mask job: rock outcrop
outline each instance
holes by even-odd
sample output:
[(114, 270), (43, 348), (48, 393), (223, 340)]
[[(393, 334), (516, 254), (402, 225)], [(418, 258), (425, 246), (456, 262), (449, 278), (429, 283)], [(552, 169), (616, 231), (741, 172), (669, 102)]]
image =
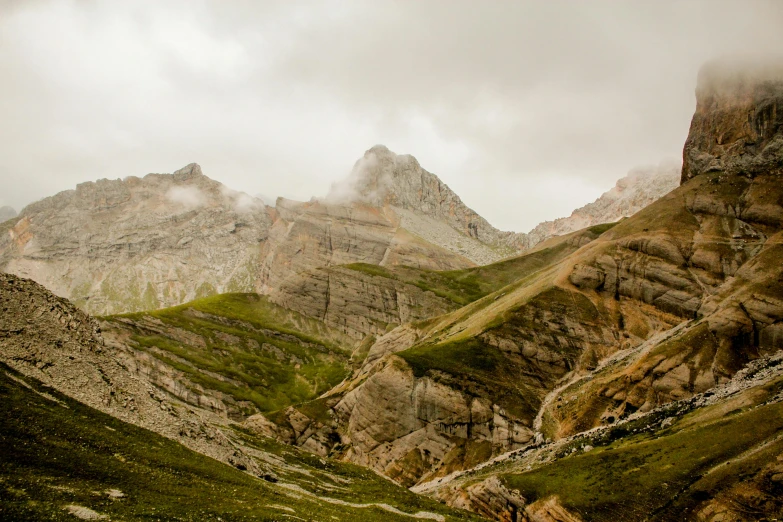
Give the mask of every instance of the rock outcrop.
[(411, 284), (374, 274), (363, 267), (358, 268), (348, 265), (312, 270), (299, 273), (285, 281), (269, 296), (274, 302), (288, 309), (322, 321), (327, 325), (359, 341), (368, 336), (382, 337), (390, 328), (406, 323), (418, 321), (442, 314), (455, 308), (454, 303)]
[(433, 269), (455, 269), (473, 266), (472, 262), (466, 258), (426, 241), (401, 227), (400, 218), (388, 207), (375, 207), (363, 203), (333, 204), (316, 201), (304, 203), (279, 198), (275, 208), (273, 225), (270, 230), (270, 237), (261, 255), (263, 260), (260, 267), (260, 289), (262, 293), (271, 293), (281, 288), (286, 280), (306, 271), (317, 268), (354, 263), (363, 263), (382, 266), (405, 265)]
[(783, 351), (754, 361), (728, 381), (706, 392), (575, 435), (554, 441), (539, 440), (519, 450), (502, 455), (483, 465), (418, 486), (412, 489), (499, 521), (657, 520), (749, 520), (778, 518), (783, 511), (780, 495), (783, 477), (777, 477), (783, 461), (783, 447), (780, 442), (783, 406)]
[(722, 172), (730, 174), (752, 174), (780, 167), (783, 153), (783, 57), (761, 58), (722, 59), (705, 65), (699, 74), (696, 92), (697, 105), (683, 153), (682, 183), (702, 174), (712, 172)]
[(262, 202), (246, 195), (232, 191), (203, 175), (199, 166), (192, 164), (172, 174), (150, 174), (143, 178), (129, 177), (123, 180), (102, 180), (80, 184), (75, 190), (66, 191), (27, 206), (15, 220), (5, 223), (0, 238), (0, 269), (35, 280), (58, 295), (69, 298), (89, 312), (102, 314), (152, 309), (179, 304), (201, 296), (230, 291), (252, 291), (255, 287), (260, 248), (267, 239), (270, 219)]

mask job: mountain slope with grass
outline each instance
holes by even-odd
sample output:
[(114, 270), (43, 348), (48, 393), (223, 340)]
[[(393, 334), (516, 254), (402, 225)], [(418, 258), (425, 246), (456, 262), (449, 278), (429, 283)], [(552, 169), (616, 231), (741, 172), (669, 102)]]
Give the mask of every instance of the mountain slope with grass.
[(198, 453), (153, 432), (118, 420), (0, 364), (0, 443), (4, 449), (0, 454), (0, 519), (24, 521), (51, 520), (219, 520), (230, 521), (255, 520), (421, 520), (479, 520), (477, 516), (449, 508), (393, 484), (369, 471), (355, 466), (317, 458), (293, 448), (260, 439), (236, 427), (226, 432), (233, 444), (243, 447), (251, 456), (274, 470), (261, 478)]
[(596, 238), (614, 224), (602, 224), (574, 233), (550, 239), (523, 256), (482, 266), (457, 270), (439, 271), (408, 266), (379, 266), (366, 263), (356, 263), (307, 271), (292, 276), (269, 295), (270, 300), (283, 307), (320, 321), (359, 341), (384, 335), (392, 328), (405, 323), (422, 321), (466, 305), (505, 286), (521, 277), (569, 254)]
[(321, 323), (276, 306), (257, 294), (224, 294), (206, 298), (175, 307), (154, 311), (105, 317), (101, 322), (104, 339), (126, 358), (126, 366), (140, 376), (186, 403), (213, 410), (219, 414), (240, 420), (256, 413), (273, 411), (314, 398), (336, 385), (349, 374), (351, 363), (350, 341)]
[(646, 413), (638, 413), (618, 423), (549, 443), (542, 442), (502, 456), (487, 465), (414, 488), (457, 506), (468, 508), (495, 520), (623, 521), (640, 520), (663, 521), (688, 520), (773, 520), (783, 515), (783, 415), (783, 357), (779, 354), (756, 361), (725, 384), (686, 400), (676, 401)]
[[(280, 520), (288, 518), (310, 520), (479, 520), (474, 516), (411, 493), (367, 469), (326, 459), (255, 435), (222, 414), (182, 401), (131, 371), (126, 356), (104, 340), (99, 323), (64, 299), (57, 297), (32, 281), (2, 273), (0, 280), (0, 305), (4, 319), (0, 326), (0, 453), (0, 518), (7, 520), (73, 520), (77, 519), (158, 520)], [(242, 301), (234, 305), (235, 317), (249, 307)], [(195, 305), (198, 309), (209, 309), (210, 302)]]
[[(362, 368), (312, 408), (296, 408), (286, 416), (274, 415), (279, 437), (296, 443), (316, 437), (320, 450), (375, 469), (406, 485), (422, 484), (545, 439), (560, 439), (626, 419), (725, 385), (749, 363), (783, 349), (783, 268), (780, 264), (783, 228), (783, 157), (778, 146), (783, 136), (783, 124), (766, 109), (783, 99), (783, 78), (774, 76), (747, 88), (755, 73), (727, 78), (716, 92), (700, 82), (698, 107), (691, 133), (722, 134), (725, 119), (704, 117), (705, 106), (730, 107), (734, 99), (759, 101), (748, 123), (767, 143), (737, 163), (726, 152), (720, 161), (731, 168), (712, 167), (685, 179), (679, 188), (562, 256), (553, 256), (529, 272), (521, 272), (485, 289), (492, 292), (446, 314), (405, 325), (376, 340)], [(700, 152), (686, 146), (686, 152), (695, 158)], [(526, 256), (507, 263), (525, 263)]]

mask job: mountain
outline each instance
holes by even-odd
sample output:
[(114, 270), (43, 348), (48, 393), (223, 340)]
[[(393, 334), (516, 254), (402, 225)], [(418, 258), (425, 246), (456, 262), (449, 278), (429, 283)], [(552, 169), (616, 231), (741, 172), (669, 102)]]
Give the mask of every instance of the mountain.
[[(783, 347), (783, 175), (783, 75), (759, 76), (756, 69), (720, 77), (722, 64), (712, 64), (700, 73), (696, 111), (684, 152), (682, 185), (618, 224), (594, 227), (594, 236), (559, 237), (514, 260), (469, 270), (473, 285), (486, 287), (488, 294), (472, 293), (468, 304), (438, 317), (403, 325), (375, 340), (361, 369), (311, 407), (295, 406), (272, 419), (277, 426), (261, 426), (262, 432), (298, 443), (313, 437), (324, 452), (371, 468), (424, 492), (430, 482), (470, 468), (510, 451), (522, 456), (549, 440), (561, 446), (580, 437), (585, 448), (624, 439), (613, 446), (632, 456), (644, 451), (644, 440), (633, 439), (636, 427), (619, 428), (636, 419), (670, 442), (705, 452), (698, 439), (723, 412), (738, 411), (737, 422), (725, 425), (728, 440), (703, 455), (715, 466), (749, 450), (736, 464), (749, 470), (742, 477), (722, 480), (673, 505), (657, 505), (656, 490), (627, 489), (639, 498), (637, 508), (594, 490), (586, 501), (569, 494), (568, 463), (549, 469), (546, 456), (522, 461), (539, 471), (540, 482), (527, 480), (526, 468), (499, 464), (486, 473), (487, 488), (474, 491), (473, 471), (451, 493), (437, 493), (443, 500), (507, 521), (526, 516), (543, 520), (579, 520), (582, 513), (623, 512), (629, 520), (648, 509), (667, 521), (675, 508), (740, 517), (733, 503), (751, 492), (760, 514), (779, 515), (780, 503), (761, 503), (775, 497), (778, 486), (765, 481), (780, 472), (764, 458), (755, 459), (753, 448), (768, 448), (771, 456), (780, 455), (777, 423), (761, 424), (753, 439), (738, 435), (742, 425), (779, 414), (781, 366), (775, 356)], [(703, 488), (705, 467), (683, 463), (674, 488)], [(765, 377), (746, 393), (744, 369), (758, 361)], [(512, 502), (502, 495), (523, 483), (525, 494)], [(611, 476), (609, 460), (590, 458), (580, 461), (601, 467)], [(671, 482), (663, 472), (647, 479), (658, 485)], [(550, 484), (543, 478), (562, 472), (562, 482)], [(634, 457), (615, 468), (630, 473)], [(664, 427), (654, 424), (663, 414), (673, 417)], [(705, 409), (687, 417), (694, 404)], [(717, 394), (719, 402), (698, 402)], [(607, 439), (591, 435), (597, 428)]]
[(0, 416), (3, 428), (0, 432), (0, 517), (4, 520), (75, 520), (123, 519), (234, 520), (329, 519), (479, 521), (478, 517), (412, 493), (365, 469), (323, 458), (256, 436), (204, 404), (186, 403), (132, 371), (126, 351), (104, 339), (98, 322), (71, 304), (29, 280), (2, 273), (0, 277), (0, 305), (4, 313), (0, 331)]
[(517, 250), (515, 234), (510, 232), (501, 232), (490, 225), (487, 221), (465, 205), (455, 193), (435, 175), (423, 169), (413, 156), (395, 154), (383, 145), (375, 145), (355, 165), (351, 174), (348, 178), (333, 186), (325, 201), (338, 202), (363, 202), (375, 207), (389, 207), (395, 212), (403, 227), (426, 240), (465, 257), (478, 264), (485, 264), (513, 254)]
[[(3, 261), (28, 270), (66, 266), (73, 274), (94, 248), (93, 277), (102, 282), (107, 264), (128, 272), (137, 262), (182, 255), (167, 238), (166, 227), (190, 227), (199, 246), (212, 240), (246, 261), (249, 290), (222, 292), (163, 309), (106, 316), (98, 320), (29, 279), (0, 273), (0, 387), (6, 452), (0, 453), (0, 513), (15, 518), (98, 516), (141, 518), (159, 506), (164, 517), (232, 519), (239, 509), (255, 517), (355, 519), (472, 519), (463, 509), (499, 521), (661, 520), (758, 520), (783, 518), (783, 163), (783, 68), (716, 62), (701, 71), (679, 186), (668, 192), (673, 172), (633, 174), (596, 202), (542, 228), (542, 239), (529, 248), (520, 235), (494, 230), (413, 159), (374, 146), (327, 198), (300, 203), (279, 198), (275, 208), (225, 209), (238, 196), (200, 174), (196, 165), (171, 175), (85, 185), (25, 209), (19, 219), (6, 222)], [(188, 251), (208, 268), (191, 272), (209, 283), (223, 263), (205, 246)], [(525, 252), (479, 267), (473, 261), (510, 249)], [(122, 244), (122, 222), (137, 227), (142, 218), (148, 229)], [(90, 463), (87, 472), (61, 460), (65, 450)], [(171, 493), (164, 496), (149, 487), (153, 475)], [(172, 205), (187, 205), (190, 221), (167, 209)], [(204, 503), (207, 487), (221, 491), (219, 501)], [(135, 244), (132, 257), (106, 245)], [(234, 231), (211, 238), (227, 219)], [(102, 227), (89, 227), (105, 208)], [(602, 216), (618, 218), (615, 222), (591, 224)], [(57, 241), (67, 229), (78, 239)], [(177, 496), (193, 497), (195, 504), (187, 507)], [(543, 239), (586, 223), (586, 228)]]
[[(271, 241), (264, 268), (265, 292), (277, 304), (328, 324), (359, 340), (384, 334), (389, 325), (424, 319), (438, 309), (444, 311), (452, 305), (436, 302), (416, 287), (427, 289), (427, 284), (388, 285), (389, 277), (381, 284), (377, 275), (390, 273), (386, 270), (346, 266), (358, 260), (367, 265), (379, 265), (406, 279), (413, 277), (440, 278), (435, 272), (451, 270), (456, 278), (474, 262), (483, 265), (532, 249), (551, 238), (627, 217), (674, 189), (678, 185), (679, 171), (669, 165), (633, 171), (595, 202), (575, 211), (570, 217), (540, 224), (528, 234), (500, 232), (472, 210), (436, 176), (424, 170), (412, 156), (398, 155), (381, 145), (370, 148), (356, 164), (350, 176), (333, 187), (326, 198), (305, 204), (278, 199), (277, 209), (280, 215), (272, 232), (281, 231), (281, 236)], [(394, 232), (390, 247), (378, 236)]]
[(540, 223), (525, 235), (528, 249), (551, 237), (562, 235), (599, 224), (615, 222), (632, 215), (664, 196), (679, 185), (681, 170), (680, 166), (667, 163), (663, 163), (656, 167), (636, 168), (623, 178), (617, 181), (615, 187), (601, 195), (596, 201), (575, 210), (570, 216)]
[[(450, 194), (452, 207), (471, 219), (460, 232), (447, 224), (445, 207), (436, 213), (411, 210), (417, 206), (408, 201), (399, 203), (404, 207), (392, 207), (379, 201), (336, 201), (331, 197), (322, 201), (296, 202), (280, 198), (274, 208), (266, 207), (261, 200), (233, 191), (203, 175), (199, 165), (192, 164), (172, 174), (150, 174), (141, 179), (133, 177), (85, 184), (27, 206), (16, 220), (4, 222), (0, 237), (0, 266), (7, 272), (32, 278), (89, 311), (102, 314), (140, 311), (182, 304), (190, 300), (226, 292), (272, 291), (293, 275), (313, 268), (358, 262), (389, 266), (406, 265), (432, 269), (466, 268), (475, 264), (464, 255), (477, 249), (494, 258), (513, 252), (504, 246), (502, 255), (469, 234), (471, 223), (478, 223), (476, 230), (492, 229), (434, 176), (424, 172), (413, 159), (399, 162), (399, 180), (412, 173), (426, 175), (428, 183), (441, 195)], [(396, 158), (390, 151), (377, 147), (368, 152), (367, 157)], [(442, 241), (427, 241), (433, 237), (448, 239), (445, 248)]]
[(150, 174), (143, 178), (129, 177), (123, 180), (104, 180), (79, 184), (75, 190), (66, 191), (27, 206), (15, 220), (3, 223), (0, 238), (0, 266), (5, 271), (36, 280), (57, 294), (69, 298), (86, 310), (96, 313), (124, 312), (158, 308), (221, 292), (253, 290), (255, 268), (261, 246), (268, 236), (270, 219), (261, 201), (231, 190), (203, 175), (199, 166), (192, 164), (170, 175)]
[(8, 220), (12, 219), (17, 216), (17, 212), (13, 208), (9, 206), (0, 207), (0, 222), (8, 221)]

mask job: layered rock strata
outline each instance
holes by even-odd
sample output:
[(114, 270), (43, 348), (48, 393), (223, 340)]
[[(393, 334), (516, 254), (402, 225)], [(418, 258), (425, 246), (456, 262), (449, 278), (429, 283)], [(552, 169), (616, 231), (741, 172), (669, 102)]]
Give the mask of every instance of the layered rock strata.
[(15, 220), (4, 223), (0, 236), (0, 266), (4, 271), (33, 279), (92, 313), (104, 314), (161, 308), (220, 292), (254, 290), (260, 249), (267, 238), (271, 219), (261, 201), (233, 191), (203, 175), (199, 166), (192, 164), (170, 175), (150, 174), (143, 178), (129, 177), (122, 180), (102, 180), (80, 184), (75, 190), (66, 191), (27, 206)]

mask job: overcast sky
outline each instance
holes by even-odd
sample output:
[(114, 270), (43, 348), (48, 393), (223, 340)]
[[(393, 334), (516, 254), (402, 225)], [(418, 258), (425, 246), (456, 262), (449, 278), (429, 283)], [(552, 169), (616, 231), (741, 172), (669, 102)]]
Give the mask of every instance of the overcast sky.
[(201, 165), (205, 174), (245, 193), (306, 199), (327, 194), (330, 184), (344, 177), (366, 149), (380, 142), (399, 153), (410, 153), (460, 195), (465, 202), (501, 229), (527, 231), (540, 221), (565, 215), (608, 189), (631, 168), (680, 157), (693, 109), (696, 72), (705, 60), (726, 54), (783, 50), (783, 1), (559, 1), (358, 0), (354, 2), (160, 1), (82, 0), (78, 1), (0, 0), (0, 205), (21, 206), (88, 180), (173, 171), (193, 161)]

